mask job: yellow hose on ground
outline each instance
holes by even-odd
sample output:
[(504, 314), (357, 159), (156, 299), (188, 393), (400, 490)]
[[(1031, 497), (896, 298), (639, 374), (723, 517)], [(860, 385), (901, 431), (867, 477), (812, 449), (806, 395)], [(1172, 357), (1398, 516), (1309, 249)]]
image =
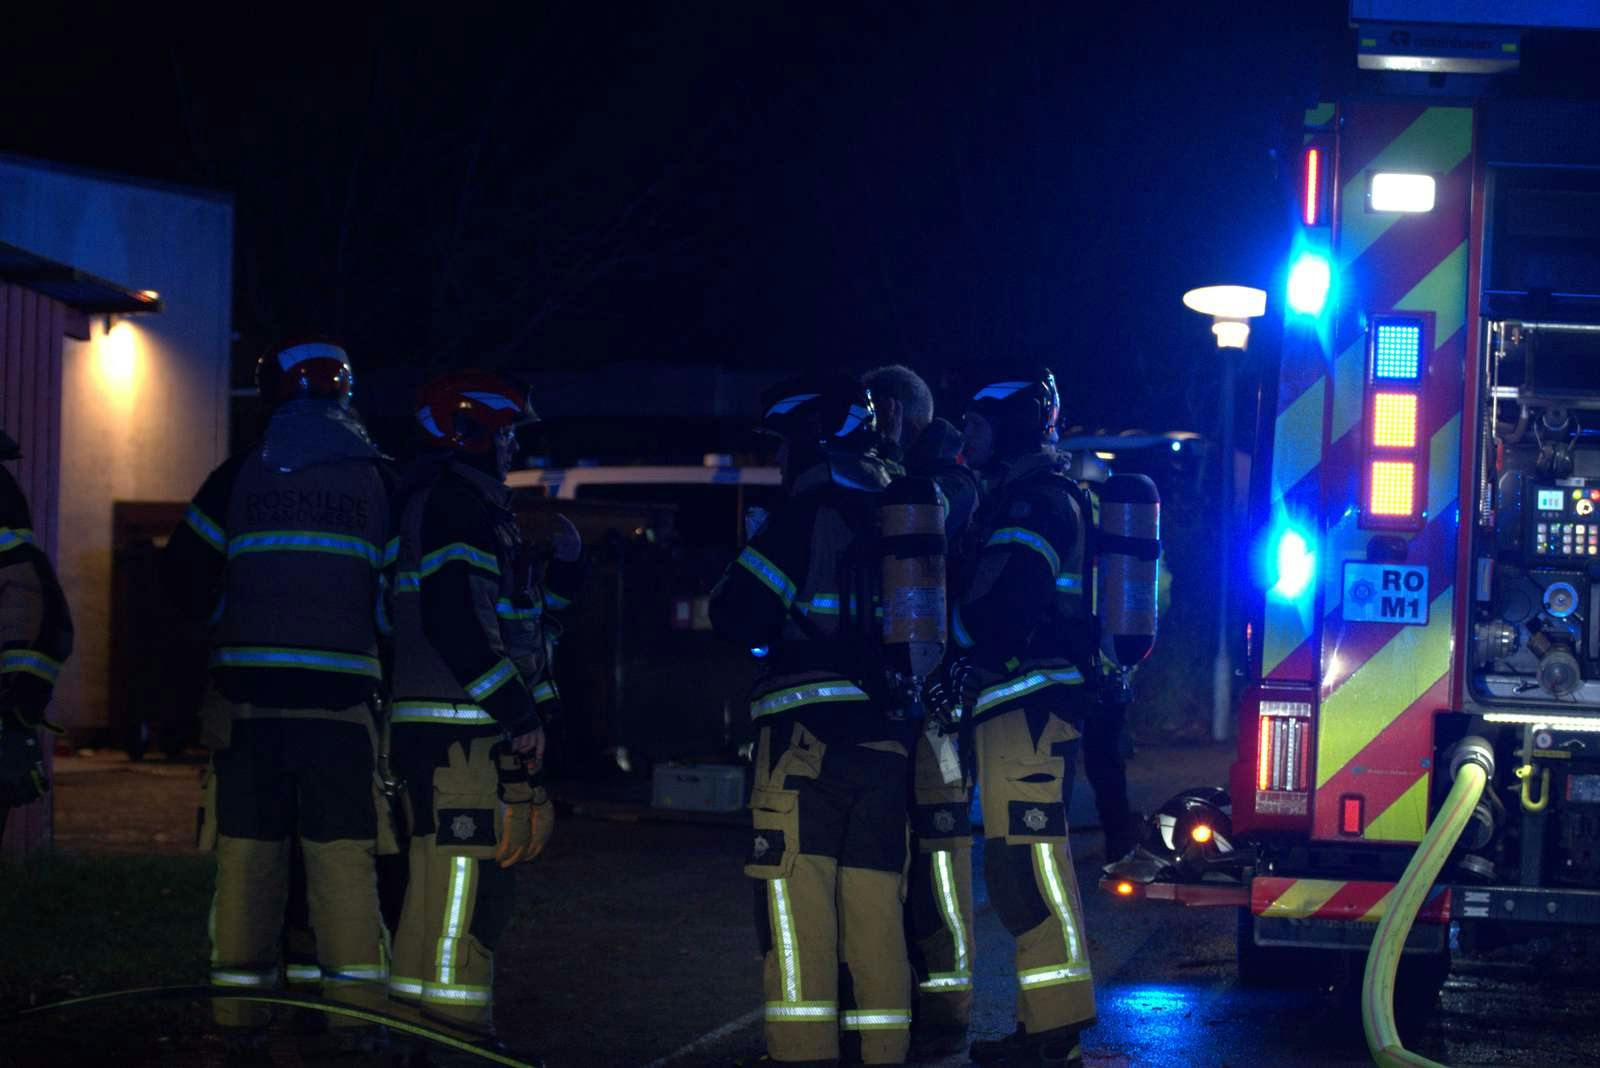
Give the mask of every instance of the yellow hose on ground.
[(1439, 1063), (1405, 1049), (1398, 1034), (1393, 1005), (1397, 969), (1407, 936), (1434, 882), (1470, 818), (1486, 786), (1489, 772), (1475, 759), (1460, 762), (1453, 785), (1440, 812), (1409, 863), (1380, 922), (1366, 961), (1362, 992), (1362, 1022), (1368, 1046), (1379, 1068), (1446, 1068)]

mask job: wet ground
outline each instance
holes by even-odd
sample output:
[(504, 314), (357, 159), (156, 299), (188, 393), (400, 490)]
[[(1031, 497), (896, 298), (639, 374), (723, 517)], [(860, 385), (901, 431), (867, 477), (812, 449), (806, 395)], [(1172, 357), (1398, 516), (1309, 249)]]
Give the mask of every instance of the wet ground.
[[(563, 818), (547, 855), (518, 871), (523, 900), (502, 955), (497, 985), (501, 1029), (507, 1041), (539, 1050), (552, 1068), (591, 1066), (723, 1066), (759, 1056), (759, 966), (752, 932), (750, 894), (738, 871), (746, 838), (738, 821), (691, 823), (659, 820), (639, 805), (581, 802)], [(1130, 903), (1089, 892), (1086, 917), (1100, 1003), (1100, 1022), (1084, 1044), (1092, 1068), (1180, 1065), (1332, 1068), (1370, 1064), (1353, 1010), (1331, 991), (1250, 991), (1239, 986), (1233, 961), (1236, 920), (1232, 911)], [(1437, 1013), (1412, 1046), (1449, 1065), (1600, 1065), (1600, 946), (1560, 940), (1458, 961)], [(79, 851), (178, 852), (190, 849), (197, 766), (72, 757), (58, 764), (58, 845)], [(1142, 750), (1131, 768), (1136, 805), (1154, 805), (1176, 786), (1221, 781), (1229, 755), (1221, 748)], [(980, 903), (976, 1038), (1011, 1031), (1012, 987), (1007, 938), (992, 910)], [(192, 1035), (169, 1043), (158, 1058), (120, 1063), (221, 1064), (220, 1045)], [(278, 1064), (356, 1064), (319, 1057), (315, 1043), (284, 1030), (274, 1043)], [(1102, 860), (1097, 832), (1073, 835), (1080, 881), (1091, 886)], [(1078, 798), (1074, 818), (1091, 823), (1093, 806)], [(74, 1025), (93, 1029), (95, 1014), (84, 1012)], [(934, 1064), (960, 1066), (965, 1058), (952, 1056)], [(107, 1053), (117, 1049), (117, 1036), (107, 1035)]]

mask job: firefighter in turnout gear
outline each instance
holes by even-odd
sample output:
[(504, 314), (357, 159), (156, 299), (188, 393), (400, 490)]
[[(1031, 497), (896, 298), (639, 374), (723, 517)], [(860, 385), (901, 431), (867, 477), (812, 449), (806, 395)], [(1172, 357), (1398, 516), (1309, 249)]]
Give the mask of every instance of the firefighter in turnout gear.
[[(256, 990), (281, 983), (280, 934), (290, 878), (291, 839), (303, 842), (310, 915), (324, 995), (355, 1006), (381, 1008), (386, 1002), (390, 944), (380, 914), (373, 863), (378, 820), (375, 770), (385, 558), (392, 550), (394, 475), (349, 406), (354, 377), (345, 350), (329, 341), (311, 340), (279, 346), (261, 358), (256, 374), (263, 399), (275, 407), (261, 444), (230, 459), (206, 479), (169, 544), (164, 562), (175, 592), (190, 616), (211, 621), (213, 689), (204, 712), (206, 741), (213, 750), (200, 836), (218, 855), (218, 875), (212, 914), (211, 983)], [(236, 1052), (261, 1053), (267, 1009), (252, 1003), (218, 1000), (213, 1011)], [(376, 1030), (340, 1016), (332, 1021), (345, 1044), (365, 1049), (381, 1037)]]
[(565, 519), (542, 584), (536, 575), (534, 553), (519, 532), (504, 481), (516, 455), (516, 428), (536, 418), (524, 388), (497, 373), (461, 370), (426, 385), (417, 416), (430, 453), (417, 463), (402, 518), (394, 601), (396, 653), (391, 720), (394, 771), (405, 783), (411, 828), (408, 883), (397, 936), (391, 994), (417, 1008), (428, 1023), (494, 1049), (493, 953), (512, 911), (516, 863), (537, 856), (552, 830), (554, 811), (541, 780), (545, 722), (560, 702), (550, 671), (553, 626), (547, 615), (567, 610), (580, 576), (581, 540)]
[(906, 863), (907, 754), (918, 725), (890, 718), (875, 613), (880, 584), (875, 500), (890, 482), (889, 472), (872, 452), (875, 418), (869, 391), (843, 376), (789, 382), (764, 396), (761, 431), (778, 436), (786, 495), (712, 591), (710, 614), (717, 633), (746, 647), (770, 647), (750, 704), (757, 735), (751, 804), (754, 833), (745, 873), (755, 879), (758, 932), (764, 953), (765, 1037), (769, 1057), (785, 1063), (830, 1063), (841, 1057), (871, 1064), (903, 1063), (909, 1043), (911, 982), (902, 923), (901, 883)]
[(1007, 1039), (973, 1042), (969, 1056), (978, 1064), (1079, 1065), (1078, 1035), (1095, 1021), (1091, 972), (1061, 790), (1066, 744), (1079, 737), (1073, 726), (1093, 699), (1083, 681), (1094, 660), (1093, 631), (1084, 601), (1084, 523), (1074, 486), (1061, 472), (1052, 444), (1060, 405), (1053, 376), (1047, 371), (987, 383), (972, 398), (965, 422), (965, 455), (984, 479), (984, 499), (969, 531), (966, 573), (952, 618), (953, 650), (975, 748), (985, 839), (984, 867), (989, 896), (1000, 919), (1015, 939), (1018, 1028)]
[[(916, 1008), (911, 1045), (920, 1058), (964, 1049), (973, 999), (973, 962), (975, 958), (971, 823), (969, 815), (970, 783), (953, 748), (954, 738), (935, 733), (917, 733), (912, 765), (911, 826), (913, 833), (906, 919), (910, 957), (916, 980)], [(978, 503), (977, 477), (957, 460), (962, 440), (949, 422), (935, 418), (932, 392), (923, 380), (907, 367), (892, 365), (868, 371), (863, 377), (879, 411), (884, 442), (879, 448), (892, 468), (935, 479), (946, 502), (946, 535), (951, 544), (959, 543)]]
[[(32, 803), (48, 790), (39, 738), (39, 727), (60, 733), (45, 717), (57, 678), (73, 646), (73, 629), (68, 606), (50, 561), (35, 540), (30, 510), (21, 488), (8, 470), (0, 468), (0, 595), (0, 838), (4, 832), (9, 809)], [(18, 443), (0, 431), (0, 460), (9, 461), (22, 457)]]

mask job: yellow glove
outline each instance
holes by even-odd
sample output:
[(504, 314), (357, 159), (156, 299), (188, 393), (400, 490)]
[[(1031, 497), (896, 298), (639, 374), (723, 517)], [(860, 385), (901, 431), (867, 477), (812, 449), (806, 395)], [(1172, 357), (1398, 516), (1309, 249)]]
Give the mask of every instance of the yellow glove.
[(533, 801), (530, 806), (530, 844), (523, 859), (530, 860), (540, 855), (553, 833), (555, 822), (555, 810), (546, 790), (542, 787), (535, 787), (533, 791)]
[(543, 787), (535, 787), (531, 801), (504, 805), (503, 826), (498, 837), (496, 859), (503, 869), (538, 856), (548, 841), (554, 826), (554, 809)]

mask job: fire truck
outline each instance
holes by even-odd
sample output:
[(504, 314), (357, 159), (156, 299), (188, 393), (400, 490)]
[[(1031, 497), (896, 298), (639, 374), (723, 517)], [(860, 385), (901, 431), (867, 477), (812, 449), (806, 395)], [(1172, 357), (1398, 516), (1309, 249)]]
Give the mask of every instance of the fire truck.
[[(1410, 870), (1425, 870), (1402, 960), (1402, 988), (1436, 994), (1448, 970), (1452, 924), (1464, 945), (1550, 933), (1552, 926), (1600, 925), (1600, 101), (1530, 96), (1531, 69), (1519, 72), (1523, 48), (1555, 37), (1553, 26), (1600, 31), (1593, 5), (1357, 2), (1351, 8), (1360, 61), (1354, 90), (1306, 111), (1289, 173), (1296, 218), (1284, 265), (1281, 358), (1263, 386), (1248, 534), (1257, 547), (1246, 636), (1249, 672), (1237, 709), (1238, 751), (1226, 785), (1176, 796), (1152, 821), (1144, 845), (1106, 869), (1101, 889), (1128, 898), (1238, 908), (1240, 977), (1247, 983), (1317, 975), (1365, 954)], [(1466, 767), (1481, 770), (1483, 787), (1462, 801), (1454, 788)]]

